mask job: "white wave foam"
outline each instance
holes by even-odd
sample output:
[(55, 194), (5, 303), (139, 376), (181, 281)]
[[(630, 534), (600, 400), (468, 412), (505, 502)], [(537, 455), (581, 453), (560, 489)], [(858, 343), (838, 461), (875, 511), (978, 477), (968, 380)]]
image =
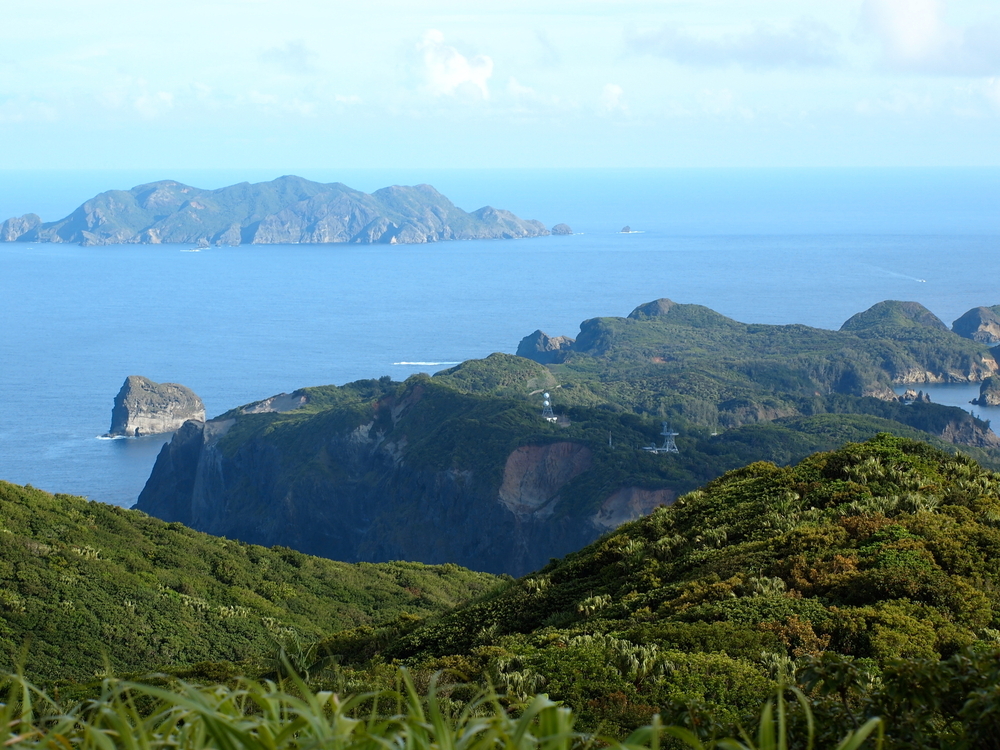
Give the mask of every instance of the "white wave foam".
[(94, 439), (103, 440), (124, 440), (129, 438), (123, 435), (110, 436), (106, 435), (99, 435)]

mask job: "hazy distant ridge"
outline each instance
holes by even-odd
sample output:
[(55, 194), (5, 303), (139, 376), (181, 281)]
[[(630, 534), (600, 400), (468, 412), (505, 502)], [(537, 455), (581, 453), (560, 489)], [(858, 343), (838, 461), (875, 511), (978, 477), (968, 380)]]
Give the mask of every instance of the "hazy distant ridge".
[(77, 242), (84, 245), (184, 243), (207, 245), (318, 243), (420, 243), (458, 239), (504, 239), (542, 236), (550, 233), (541, 222), (521, 219), (510, 212), (486, 206), (468, 214), (429, 185), (392, 186), (367, 194), (338, 183), (322, 184), (291, 175), (268, 182), (238, 184), (214, 190), (204, 190), (168, 180), (137, 186), (128, 191), (114, 190), (99, 194), (59, 221), (44, 223), (34, 213), (0, 223), (0, 241), (41, 242)]

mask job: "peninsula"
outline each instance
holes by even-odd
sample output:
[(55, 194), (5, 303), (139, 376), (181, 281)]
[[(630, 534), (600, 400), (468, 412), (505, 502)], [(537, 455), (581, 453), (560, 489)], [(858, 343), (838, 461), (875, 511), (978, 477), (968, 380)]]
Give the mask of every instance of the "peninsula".
[[(659, 299), (637, 306), (628, 316), (586, 319), (575, 339), (536, 332), (524, 338), (516, 356), (499, 352), (434, 374), (416, 374), (399, 384), (389, 377), (301, 389), (233, 409), (209, 421), (187, 421), (162, 450), (135, 508), (214, 535), (351, 562), (418, 561), (431, 564), (450, 562), (494, 574), (523, 575), (739, 467), (764, 459), (785, 466), (816, 452), (887, 432), (974, 457), (990, 468), (1000, 467), (1000, 438), (966, 410), (928, 402), (901, 404), (892, 388), (934, 382), (979, 382), (998, 374), (998, 364), (987, 345), (959, 336), (919, 303), (889, 300), (856, 314), (839, 330), (741, 323), (705, 307)], [(678, 434), (676, 454), (643, 450), (660, 441), (666, 419)], [(545, 400), (555, 409), (553, 422), (544, 415)]]
[(284, 176), (269, 182), (238, 184), (214, 190), (201, 189), (168, 180), (136, 186), (130, 190), (111, 190), (93, 197), (60, 221), (44, 222), (35, 213), (9, 219), (0, 224), (0, 241), (78, 243), (85, 245), (187, 243), (201, 245), (359, 243), (409, 244), (462, 239), (513, 239), (549, 235), (548, 229), (539, 221), (521, 219), (508, 211), (486, 206), (470, 213), (463, 211), (430, 185), (390, 186), (368, 194), (339, 183), (318, 183), (294, 176)]

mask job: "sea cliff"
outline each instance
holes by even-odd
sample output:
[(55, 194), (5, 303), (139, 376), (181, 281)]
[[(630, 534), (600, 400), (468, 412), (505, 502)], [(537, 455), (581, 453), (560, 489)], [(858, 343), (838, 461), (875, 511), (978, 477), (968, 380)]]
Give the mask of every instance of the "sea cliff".
[[(436, 444), (428, 420), (445, 417), (441, 410), (450, 394), (417, 378), (397, 393), (371, 392), (377, 399), (373, 407), (307, 415), (269, 431), (266, 426), (276, 414), (244, 414), (207, 422), (189, 421), (163, 449), (135, 508), (169, 521), (177, 521), (203, 531), (268, 546), (279, 544), (309, 553), (346, 561), (416, 560), (430, 563), (454, 562), (477, 570), (520, 575), (592, 541), (603, 532), (672, 501), (676, 493), (666, 488), (633, 487), (623, 476), (593, 503), (582, 503), (568, 493), (573, 481), (596, 467), (592, 449), (578, 439), (559, 440), (554, 426), (531, 443), (506, 450), (492, 443), (495, 435), (468, 435), (469, 440), (487, 439), (482, 455), (444, 465), (426, 452), (438, 450), (450, 453), (457, 446)], [(451, 425), (460, 429), (484, 404), (457, 396)], [(257, 417), (261, 422), (239, 437), (235, 435)]]

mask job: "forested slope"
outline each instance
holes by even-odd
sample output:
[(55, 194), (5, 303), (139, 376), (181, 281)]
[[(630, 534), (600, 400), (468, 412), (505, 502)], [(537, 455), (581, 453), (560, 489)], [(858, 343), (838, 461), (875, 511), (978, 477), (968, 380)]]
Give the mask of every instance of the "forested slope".
[[(874, 693), (881, 678), (890, 686), (898, 669), (941, 675), (962, 668), (933, 666), (971, 649), (990, 653), (1000, 642), (1000, 476), (963, 457), (950, 456), (920, 442), (886, 435), (810, 457), (788, 468), (761, 461), (729, 473), (647, 517), (625, 525), (591, 545), (455, 611), (414, 626), (413, 621), (343, 632), (327, 640), (326, 647), (364, 675), (374, 659), (399, 659), (417, 670), (454, 669), (472, 680), (490, 680), (519, 696), (542, 690), (580, 711), (587, 723), (623, 729), (643, 723), (657, 710), (673, 716), (700, 710), (723, 724), (747, 719), (777, 679), (789, 680), (813, 658), (842, 664), (839, 680), (854, 673), (852, 690), (865, 683)], [(930, 682), (920, 687), (937, 702), (926, 705), (926, 719), (965, 700)], [(968, 670), (949, 690), (980, 689), (975, 672)]]
[(425, 615), (456, 605), (494, 584), (494, 577), (450, 565), (433, 567), (409, 562), (351, 565), (308, 556), (284, 547), (270, 549), (214, 537), (131, 510), (0, 482), (0, 669), (13, 669), (26, 646), (26, 675), (39, 681), (88, 681), (104, 671), (105, 661), (116, 672), (138, 672), (210, 661), (242, 662), (252, 671), (288, 637), (309, 641), (337, 629), (382, 621), (404, 612)]

